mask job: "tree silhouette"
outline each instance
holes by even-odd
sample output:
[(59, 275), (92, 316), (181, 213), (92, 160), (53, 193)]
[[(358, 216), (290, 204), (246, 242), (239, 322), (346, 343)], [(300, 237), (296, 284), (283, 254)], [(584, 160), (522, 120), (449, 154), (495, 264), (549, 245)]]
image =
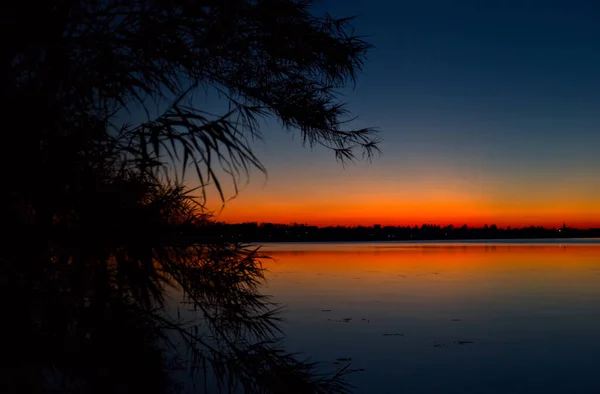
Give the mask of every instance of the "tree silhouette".
[[(346, 388), (341, 379), (345, 369), (330, 377), (318, 376), (313, 364), (296, 360), (277, 346), (277, 308), (257, 291), (263, 275), (258, 251), (236, 243), (204, 242), (200, 235), (210, 219), (199, 200), (183, 185), (177, 172), (192, 168), (203, 186), (213, 183), (224, 200), (221, 173), (228, 175), (234, 186), (253, 169), (265, 170), (250, 148), (250, 140), (261, 137), (259, 123), (262, 118), (277, 118), (284, 129), (297, 130), (306, 144), (329, 147), (340, 161), (375, 154), (378, 140), (372, 129), (347, 129), (348, 114), (338, 99), (337, 89), (354, 80), (370, 46), (352, 31), (349, 19), (312, 15), (309, 1), (295, 0), (168, 1), (78, 0), (50, 1), (35, 5), (11, 0), (2, 3), (2, 36), (10, 37), (2, 51), (2, 110), (8, 122), (4, 125), (5, 151), (0, 155), (5, 172), (2, 197), (3, 219), (8, 230), (0, 257), (1, 294), (10, 320), (8, 336), (22, 345), (4, 353), (12, 368), (2, 368), (5, 391), (127, 392), (136, 389), (160, 393), (177, 387), (175, 375), (187, 370), (204, 383), (224, 388), (242, 387), (246, 392), (343, 392)], [(226, 113), (213, 114), (197, 107), (194, 97), (211, 88), (229, 103)], [(193, 312), (174, 315), (166, 310), (167, 288), (179, 290)], [(147, 118), (135, 124), (119, 124), (125, 113), (145, 112)]]
[[(217, 165), (235, 179), (253, 167), (265, 170), (250, 149), (249, 139), (260, 137), (259, 118), (270, 117), (279, 119), (283, 127), (298, 130), (306, 143), (323, 145), (332, 149), (340, 160), (354, 158), (359, 148), (368, 158), (378, 149), (372, 129), (345, 129), (346, 109), (337, 99), (336, 88), (354, 80), (370, 46), (352, 32), (349, 18), (318, 17), (310, 14), (310, 1), (288, 0), (239, 1), (118, 1), (79, 1), (47, 2), (34, 11), (25, 3), (13, 1), (5, 7), (6, 33), (18, 37), (5, 51), (7, 65), (5, 77), (10, 114), (29, 118), (28, 134), (19, 138), (19, 157), (36, 160), (37, 152), (30, 145), (41, 140), (72, 152), (104, 134), (118, 141), (117, 149), (126, 154), (127, 163), (143, 163), (152, 167), (170, 160), (194, 167), (202, 183), (213, 181), (222, 192), (215, 170)], [(150, 114), (149, 105), (156, 102), (170, 103), (161, 114), (135, 125), (114, 124), (114, 115), (141, 105)], [(194, 94), (209, 87), (220, 93), (230, 104), (225, 114), (210, 114), (193, 105)], [(32, 108), (45, 111), (34, 119), (29, 116)]]

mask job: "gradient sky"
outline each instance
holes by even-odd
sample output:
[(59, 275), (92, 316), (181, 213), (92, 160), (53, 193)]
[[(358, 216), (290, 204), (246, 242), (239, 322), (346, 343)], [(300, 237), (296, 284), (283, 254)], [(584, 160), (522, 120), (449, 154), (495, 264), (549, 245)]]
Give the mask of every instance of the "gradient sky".
[[(381, 129), (383, 155), (371, 163), (359, 162), (343, 168), (327, 150), (303, 148), (299, 136), (282, 131), (274, 121), (264, 127), (264, 142), (255, 143), (256, 152), (268, 170), (268, 179), (256, 171), (247, 186), (219, 212), (218, 219), (229, 222), (245, 221), (348, 225), (365, 224), (411, 225), (424, 223), (514, 226), (526, 225), (600, 227), (600, 25), (600, 4), (596, 1), (443, 1), (325, 0), (315, 7), (316, 12), (327, 11), (335, 16), (358, 15), (355, 25), (358, 34), (364, 34), (375, 47), (355, 89), (347, 91), (344, 99), (359, 118), (355, 126), (375, 126)], [(218, 210), (221, 202), (211, 193), (208, 206)]]

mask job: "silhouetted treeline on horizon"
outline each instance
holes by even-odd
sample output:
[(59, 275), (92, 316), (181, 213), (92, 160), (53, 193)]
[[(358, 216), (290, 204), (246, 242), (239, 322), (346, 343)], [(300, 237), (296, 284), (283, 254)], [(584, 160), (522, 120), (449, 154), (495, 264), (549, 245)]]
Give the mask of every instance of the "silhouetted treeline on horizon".
[(249, 222), (239, 224), (215, 223), (204, 229), (211, 236), (238, 242), (320, 242), (343, 241), (396, 241), (425, 240), (461, 240), (484, 239), (525, 239), (548, 238), (595, 238), (600, 237), (600, 228), (581, 229), (571, 228), (565, 225), (559, 228), (547, 228), (539, 226), (534, 226), (519, 228), (500, 228), (495, 225), (486, 225), (482, 227), (470, 227), (466, 225), (459, 227), (424, 224), (420, 226), (383, 226), (379, 225), (350, 227), (338, 226), (321, 227), (302, 224), (282, 224)]

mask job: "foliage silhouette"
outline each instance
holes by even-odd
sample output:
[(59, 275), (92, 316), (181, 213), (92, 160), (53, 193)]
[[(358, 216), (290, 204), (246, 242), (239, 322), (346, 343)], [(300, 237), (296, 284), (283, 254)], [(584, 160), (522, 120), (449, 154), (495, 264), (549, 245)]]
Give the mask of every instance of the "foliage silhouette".
[[(179, 376), (189, 372), (199, 384), (197, 388), (270, 393), (345, 392), (344, 369), (332, 376), (320, 376), (313, 363), (300, 361), (278, 347), (277, 307), (257, 291), (263, 277), (259, 251), (238, 243), (203, 240), (199, 235), (211, 220), (200, 199), (184, 186), (182, 174), (191, 167), (201, 182), (199, 193), (205, 197), (205, 186), (211, 182), (225, 200), (220, 173), (229, 176), (234, 187), (254, 169), (265, 170), (250, 148), (250, 140), (261, 137), (259, 123), (262, 118), (277, 118), (285, 129), (298, 130), (306, 144), (328, 146), (340, 161), (376, 154), (378, 139), (373, 129), (345, 129), (349, 118), (335, 90), (354, 80), (370, 46), (351, 30), (350, 20), (312, 15), (309, 1), (295, 0), (170, 1), (74, 0), (44, 2), (35, 6), (12, 0), (2, 3), (2, 33), (10, 39), (2, 52), (3, 111), (6, 119), (18, 119), (17, 132), (6, 127), (6, 152), (1, 158), (5, 174), (2, 202), (4, 224), (7, 229), (1, 256), (1, 293), (10, 322), (6, 336), (18, 343), (4, 354), (3, 391), (49, 392), (177, 392)], [(224, 114), (210, 114), (195, 105), (194, 96), (211, 88), (230, 104)], [(192, 312), (178, 313), (167, 296), (179, 291)], [(119, 119), (142, 109), (148, 118), (135, 124), (119, 124)], [(152, 105), (167, 107), (153, 116)]]
[[(370, 46), (352, 31), (349, 18), (317, 17), (309, 12), (311, 2), (302, 0), (169, 1), (92, 1), (47, 2), (33, 13), (26, 3), (11, 1), (6, 8), (6, 31), (18, 37), (7, 50), (7, 84), (11, 113), (26, 114), (33, 107), (49, 110), (31, 130), (41, 134), (52, 128), (67, 139), (52, 140), (53, 134), (44, 137), (73, 153), (97, 134), (103, 135), (110, 127), (113, 146), (126, 156), (125, 164), (162, 165), (165, 157), (194, 167), (202, 183), (211, 182), (222, 192), (216, 173), (216, 165), (230, 175), (235, 182), (252, 168), (264, 169), (250, 149), (249, 138), (260, 138), (259, 118), (270, 117), (278, 119), (285, 128), (298, 129), (305, 143), (328, 146), (340, 160), (353, 158), (359, 148), (367, 158), (377, 151), (377, 140), (373, 129), (345, 129), (347, 110), (337, 99), (336, 88), (355, 78)], [(210, 87), (227, 99), (230, 108), (225, 114), (213, 115), (195, 107), (191, 99), (198, 90)], [(131, 109), (140, 104), (149, 115), (149, 120), (133, 125), (114, 124), (114, 115)], [(161, 114), (150, 118), (150, 102), (171, 102)], [(58, 122), (55, 128), (47, 124), (49, 120)], [(19, 45), (19, 39), (27, 39), (25, 45)]]

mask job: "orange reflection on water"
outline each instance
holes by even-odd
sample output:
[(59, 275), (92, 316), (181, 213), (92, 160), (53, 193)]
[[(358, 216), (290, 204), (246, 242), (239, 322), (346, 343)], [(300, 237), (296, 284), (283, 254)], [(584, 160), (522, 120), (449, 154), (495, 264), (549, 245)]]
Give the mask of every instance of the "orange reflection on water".
[(311, 298), (323, 298), (333, 294), (335, 298), (386, 299), (398, 301), (402, 297), (414, 298), (425, 295), (440, 297), (457, 297), (464, 299), (475, 297), (490, 299), (510, 294), (519, 297), (550, 293), (572, 297), (580, 295), (600, 294), (600, 245), (454, 245), (366, 246), (314, 245), (310, 246), (274, 245), (263, 250), (273, 258), (262, 262), (269, 272), (267, 276), (269, 292), (275, 295), (284, 302), (295, 301), (309, 302)]
[(286, 269), (292, 269), (302, 271), (323, 271), (344, 273), (350, 271), (375, 270), (389, 272), (401, 270), (414, 270), (418, 271), (430, 269), (463, 270), (486, 270), (493, 269), (496, 263), (524, 270), (535, 268), (554, 269), (579, 269), (596, 266), (600, 255), (600, 246), (590, 245), (447, 245), (382, 246), (377, 248), (357, 245), (350, 250), (342, 248), (337, 250), (333, 247), (327, 250), (285, 250), (264, 248), (263, 252), (273, 259), (263, 261), (266, 268), (275, 271)]

